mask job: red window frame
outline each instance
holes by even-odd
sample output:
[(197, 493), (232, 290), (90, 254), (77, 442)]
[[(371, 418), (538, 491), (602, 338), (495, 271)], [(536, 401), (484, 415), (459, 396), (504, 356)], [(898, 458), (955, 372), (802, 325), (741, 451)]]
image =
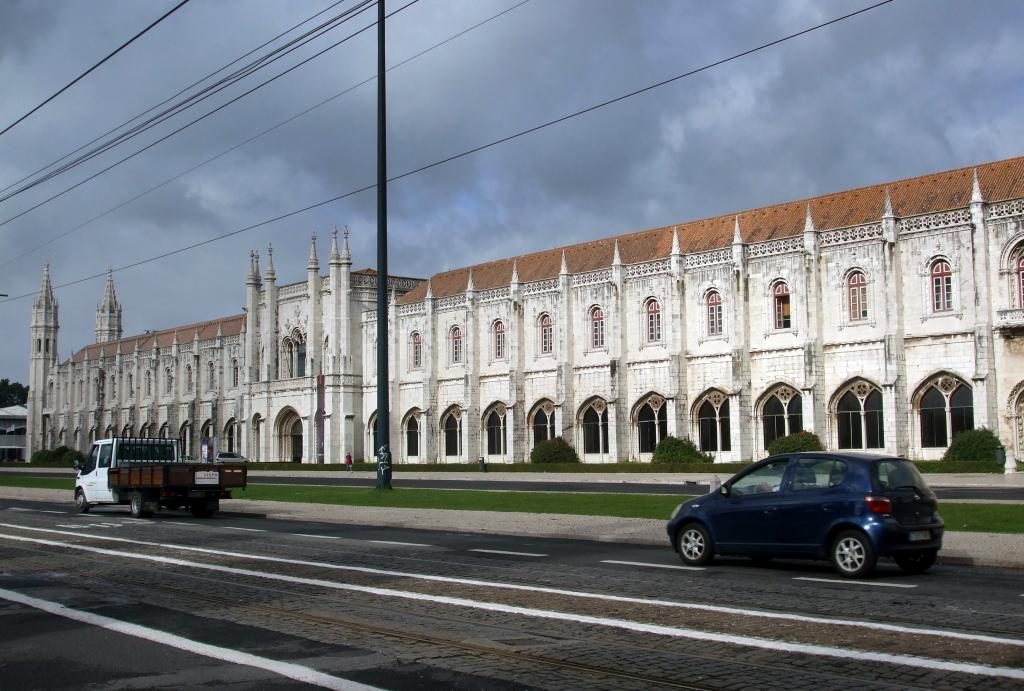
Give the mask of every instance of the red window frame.
[(647, 341), (650, 343), (660, 342), (662, 333), (661, 326), (661, 314), (660, 303), (655, 299), (649, 299), (646, 304), (647, 326)]
[(856, 271), (849, 276), (848, 283), (848, 302), (850, 319), (854, 321), (868, 318), (867, 300), (866, 279), (864, 272)]
[(708, 334), (713, 336), (716, 335), (721, 335), (723, 326), (722, 319), (722, 299), (720, 293), (716, 291), (713, 291), (708, 294), (706, 302), (707, 306), (707, 314)]
[(774, 287), (775, 329), (789, 329), (792, 325), (792, 319), (789, 286), (784, 282), (780, 282)]
[(952, 273), (950, 265), (947, 260), (938, 260), (933, 263), (931, 268), (932, 288), (932, 306), (934, 312), (944, 312), (952, 310)]
[(592, 348), (604, 348), (604, 321), (603, 310), (599, 307), (594, 307), (591, 311), (591, 322)]

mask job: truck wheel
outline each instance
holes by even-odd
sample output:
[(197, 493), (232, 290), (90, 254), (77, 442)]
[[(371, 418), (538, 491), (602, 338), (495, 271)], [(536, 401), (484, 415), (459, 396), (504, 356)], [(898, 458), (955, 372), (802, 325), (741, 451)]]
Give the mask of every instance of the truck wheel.
[(77, 488), (75, 495), (75, 508), (78, 513), (87, 513), (90, 509), (90, 505), (87, 501), (84, 492), (81, 488)]
[(148, 503), (145, 499), (142, 492), (135, 491), (131, 496), (130, 503), (130, 513), (133, 518), (140, 518), (152, 516), (152, 511)]
[(199, 501), (195, 501), (190, 504), (190, 510), (193, 517), (200, 518), (207, 518), (211, 516), (213, 512), (209, 507), (206, 501), (200, 499)]

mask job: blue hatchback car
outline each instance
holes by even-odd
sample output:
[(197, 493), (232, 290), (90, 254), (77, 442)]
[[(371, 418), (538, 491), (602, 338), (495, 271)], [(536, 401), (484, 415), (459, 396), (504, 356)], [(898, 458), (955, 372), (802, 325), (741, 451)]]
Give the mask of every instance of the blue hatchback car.
[(668, 536), (684, 563), (695, 566), (708, 564), (715, 555), (744, 555), (760, 560), (774, 557), (828, 559), (842, 576), (856, 578), (872, 572), (879, 557), (892, 557), (905, 572), (921, 573), (932, 567), (941, 548), (944, 524), (937, 510), (937, 499), (913, 463), (897, 457), (852, 453), (805, 452), (769, 457), (741, 471), (712, 493), (680, 504), (667, 526)]

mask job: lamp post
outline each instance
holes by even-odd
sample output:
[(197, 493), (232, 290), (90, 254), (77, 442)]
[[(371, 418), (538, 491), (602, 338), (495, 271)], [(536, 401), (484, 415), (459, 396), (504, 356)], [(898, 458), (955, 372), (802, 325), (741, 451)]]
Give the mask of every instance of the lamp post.
[(376, 422), (378, 447), (375, 451), (377, 459), (377, 489), (391, 489), (391, 455), (389, 445), (389, 409), (388, 326), (388, 304), (387, 285), (388, 281), (387, 248), (386, 98), (385, 65), (385, 0), (378, 0), (378, 78), (377, 139), (377, 302), (377, 418)]

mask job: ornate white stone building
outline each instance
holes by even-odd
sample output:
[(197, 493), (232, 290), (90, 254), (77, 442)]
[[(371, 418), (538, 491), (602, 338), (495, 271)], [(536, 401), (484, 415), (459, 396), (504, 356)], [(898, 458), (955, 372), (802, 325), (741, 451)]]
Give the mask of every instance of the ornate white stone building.
[[(762, 457), (771, 439), (799, 429), (817, 432), (828, 448), (870, 449), (928, 460), (941, 457), (954, 433), (982, 425), (996, 431), (1011, 456), (1021, 456), (1024, 434), (1024, 159), (1016, 158), (515, 257), (437, 274), (428, 281), (397, 278), (389, 323), (392, 450), (396, 462), (522, 461), (538, 440), (563, 435), (588, 463), (648, 458), (665, 435), (689, 436), (721, 462)], [(247, 314), (258, 318), (250, 330), (246, 315), (120, 340), (120, 315), (111, 281), (97, 317), (97, 342), (58, 366), (56, 359), (57, 314), (47, 274), (34, 310), (29, 432), (33, 447), (128, 430), (182, 435), (189, 443), (213, 429), (250, 458), (315, 460), (316, 372), (325, 372), (324, 459), (331, 463), (374, 447), (376, 332), (372, 272), (350, 272), (347, 250), (332, 249), (329, 278), (321, 278), (313, 245), (306, 282), (275, 288), (272, 265), (261, 283), (255, 257), (247, 285)]]

